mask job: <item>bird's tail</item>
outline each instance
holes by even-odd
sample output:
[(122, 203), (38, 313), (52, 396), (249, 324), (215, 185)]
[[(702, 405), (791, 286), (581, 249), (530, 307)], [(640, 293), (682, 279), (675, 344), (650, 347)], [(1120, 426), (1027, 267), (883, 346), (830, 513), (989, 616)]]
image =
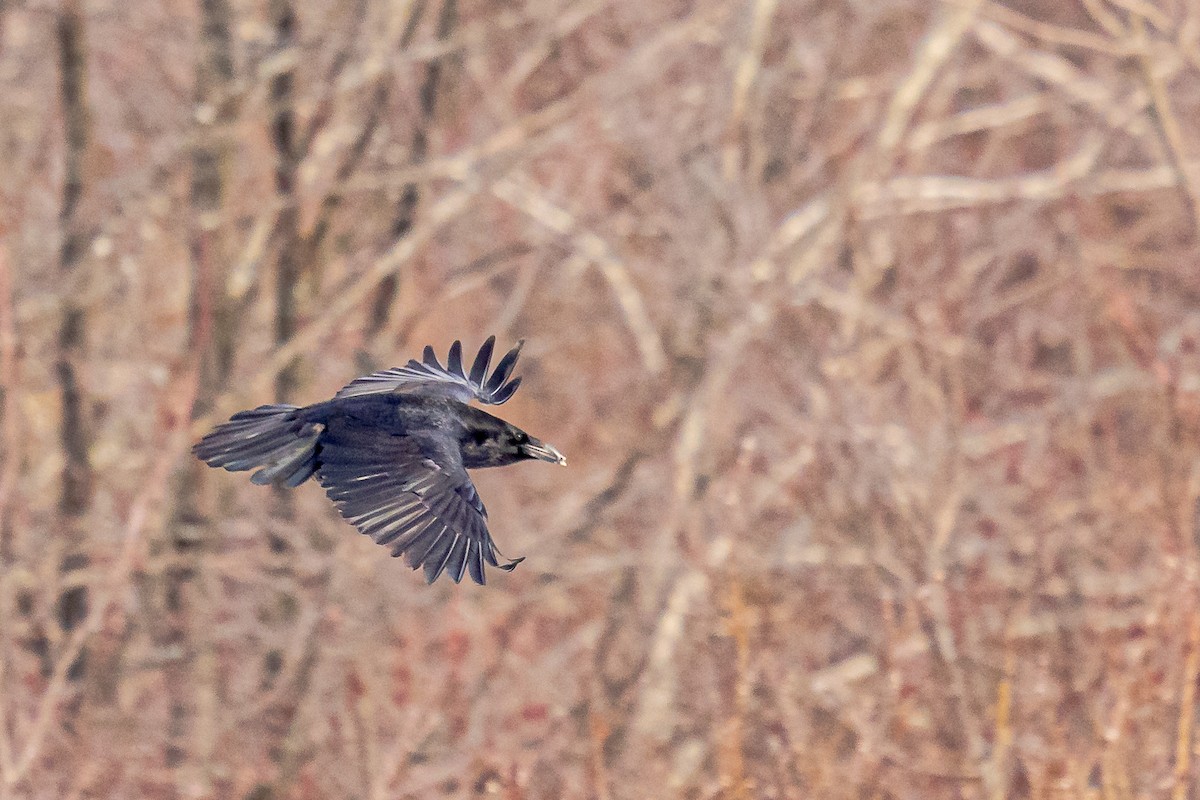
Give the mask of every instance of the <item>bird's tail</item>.
[(319, 438), (325, 425), (302, 420), (300, 407), (276, 403), (237, 413), (227, 422), (216, 427), (192, 448), (195, 455), (209, 465), (232, 471), (243, 471), (260, 467), (251, 477), (253, 483), (262, 485), (272, 483), (294, 487), (308, 479), (318, 467)]

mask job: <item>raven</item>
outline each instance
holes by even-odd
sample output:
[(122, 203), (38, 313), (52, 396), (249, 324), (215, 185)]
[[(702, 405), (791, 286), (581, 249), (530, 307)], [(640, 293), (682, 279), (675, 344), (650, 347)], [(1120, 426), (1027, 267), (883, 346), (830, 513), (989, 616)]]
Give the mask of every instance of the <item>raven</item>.
[(430, 346), (424, 348), (423, 359), (361, 377), (341, 389), (332, 400), (304, 407), (276, 403), (240, 412), (205, 436), (192, 450), (206, 464), (235, 472), (257, 468), (251, 482), (296, 487), (315, 474), (343, 517), (359, 530), (424, 572), (430, 584), (446, 571), (457, 584), (467, 573), (477, 584), (485, 584), (485, 563), (510, 572), (523, 557), (502, 564), (486, 525), (487, 512), (466, 470), (502, 466), (532, 458), (565, 465), (567, 459), (557, 450), (505, 421), (466, 404), (473, 399), (494, 406), (509, 400), (522, 378), (509, 379), (523, 344), (520, 340), (488, 374), (495, 341), (494, 335), (481, 346), (468, 374), (463, 367), (461, 342), (454, 341), (443, 367)]

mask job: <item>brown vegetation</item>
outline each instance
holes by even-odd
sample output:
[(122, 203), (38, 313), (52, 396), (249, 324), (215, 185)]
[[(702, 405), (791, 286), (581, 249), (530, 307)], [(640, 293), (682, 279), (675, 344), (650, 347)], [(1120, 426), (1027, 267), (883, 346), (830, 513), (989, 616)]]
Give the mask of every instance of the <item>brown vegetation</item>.
[[(1200, 6), (1180, 0), (701, 0), (542, 2), (475, 0), (129, 0), (0, 1), (0, 800), (23, 798), (936, 798), (1184, 798), (1199, 795), (1197, 683), (1200, 669)], [(566, 452), (569, 470), (534, 464), (477, 476), (500, 548), (527, 561), (484, 586), (425, 583), (340, 520), (315, 484), (284, 495), (199, 466), (187, 453), (197, 434), (232, 411), (272, 400), (321, 401), (352, 377), (462, 337), (470, 348), (489, 334), (526, 340), (523, 387), (503, 415)]]

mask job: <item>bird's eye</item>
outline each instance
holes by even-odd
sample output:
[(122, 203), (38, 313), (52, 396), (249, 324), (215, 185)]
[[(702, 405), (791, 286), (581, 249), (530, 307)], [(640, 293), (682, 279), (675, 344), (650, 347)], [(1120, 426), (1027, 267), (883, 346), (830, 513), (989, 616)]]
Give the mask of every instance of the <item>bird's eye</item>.
[(523, 444), (527, 443), (528, 439), (527, 434), (521, 431), (517, 431), (514, 435), (514, 439), (517, 444)]

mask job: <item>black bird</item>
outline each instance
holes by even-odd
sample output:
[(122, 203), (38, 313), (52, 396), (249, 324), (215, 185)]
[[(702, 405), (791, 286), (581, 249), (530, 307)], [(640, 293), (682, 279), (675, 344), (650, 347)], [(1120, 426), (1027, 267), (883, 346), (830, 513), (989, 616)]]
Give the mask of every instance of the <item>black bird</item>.
[(501, 466), (532, 458), (566, 465), (562, 453), (501, 419), (466, 404), (473, 399), (494, 406), (508, 401), (518, 387), (522, 378), (509, 379), (524, 341), (518, 342), (488, 374), (495, 339), (493, 335), (481, 347), (468, 374), (463, 370), (461, 342), (453, 342), (444, 368), (428, 345), (421, 360), (358, 378), (339, 391), (332, 400), (304, 407), (274, 403), (238, 413), (205, 436), (192, 450), (206, 464), (235, 472), (257, 468), (251, 482), (296, 487), (315, 474), (343, 517), (415, 569), (422, 567), (429, 584), (446, 571), (457, 584), (466, 573), (478, 584), (485, 584), (484, 562), (510, 572), (523, 557), (502, 564), (486, 525), (487, 514), (466, 469)]

